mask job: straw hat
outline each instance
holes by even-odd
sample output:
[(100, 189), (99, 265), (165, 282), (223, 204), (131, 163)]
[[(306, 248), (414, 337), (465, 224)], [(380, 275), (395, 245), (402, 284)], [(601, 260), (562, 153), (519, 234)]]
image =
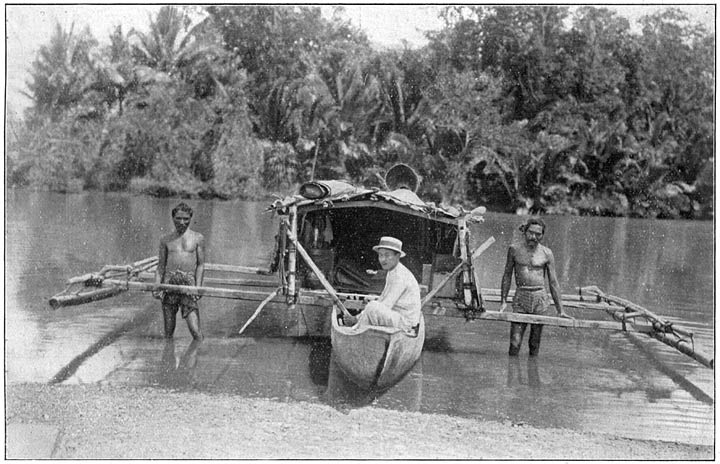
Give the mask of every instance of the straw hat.
[(379, 244), (375, 246), (373, 246), (373, 250), (377, 252), (381, 248), (388, 249), (400, 253), (401, 258), (407, 255), (402, 250), (402, 243), (400, 240), (393, 237), (386, 236), (381, 238)]

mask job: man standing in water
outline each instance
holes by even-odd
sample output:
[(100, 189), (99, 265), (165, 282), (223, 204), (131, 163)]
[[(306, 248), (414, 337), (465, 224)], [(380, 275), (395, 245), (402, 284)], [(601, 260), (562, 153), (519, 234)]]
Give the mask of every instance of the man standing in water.
[[(507, 308), (507, 298), (511, 285), (514, 271), (517, 288), (512, 304), (514, 312), (540, 315), (544, 315), (549, 305), (544, 283), (545, 276), (547, 275), (551, 294), (559, 317), (570, 318), (564, 311), (556, 274), (554, 257), (552, 251), (540, 243), (544, 235), (545, 222), (538, 218), (530, 218), (520, 229), (523, 233), (524, 243), (520, 244), (513, 243), (508, 250), (507, 259), (501, 285), (501, 313)], [(509, 356), (516, 356), (519, 352), (527, 324), (511, 322)], [(536, 356), (539, 351), (543, 324), (531, 324), (529, 340), (529, 356)]]
[[(166, 283), (175, 285), (202, 286), (205, 263), (205, 248), (203, 235), (189, 228), (193, 212), (192, 208), (184, 203), (180, 203), (172, 211), (172, 215), (175, 231), (164, 236), (160, 239), (159, 257), (155, 280), (156, 284)], [(164, 332), (165, 338), (172, 338), (175, 330), (177, 310), (181, 311), (182, 317), (186, 319), (188, 328), (194, 339), (200, 341), (203, 337), (200, 327), (198, 300), (200, 296), (172, 292), (154, 291), (153, 296), (161, 300), (164, 320)]]

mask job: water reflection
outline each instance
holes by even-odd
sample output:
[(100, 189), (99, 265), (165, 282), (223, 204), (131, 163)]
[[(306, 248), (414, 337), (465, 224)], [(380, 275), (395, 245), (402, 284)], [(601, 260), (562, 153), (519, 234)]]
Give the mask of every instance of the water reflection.
[(198, 366), (198, 350), (202, 342), (194, 339), (181, 354), (176, 353), (176, 341), (173, 339), (165, 339), (159, 366), (159, 371), (157, 379), (157, 385), (165, 388), (182, 390), (194, 387), (196, 383), (194, 374)]
[(333, 358), (331, 357), (328, 369), (328, 380), (324, 398), (327, 403), (340, 409), (355, 408), (366, 406), (370, 404), (378, 397), (376, 392), (362, 389), (347, 378)]
[(389, 407), (409, 411), (421, 411), (423, 394), (423, 364), (421, 358), (405, 376), (397, 383), (388, 389), (380, 391), (373, 389), (363, 389), (350, 380), (331, 356), (329, 365), (327, 386), (323, 398), (325, 402), (341, 410), (364, 407), (372, 404), (381, 407)]
[[(508, 356), (507, 378), (506, 387), (512, 387), (518, 385), (528, 386), (534, 389), (538, 389), (541, 387), (541, 383), (538, 365), (541, 362), (537, 356), (528, 357), (526, 362), (522, 362), (518, 356)], [(526, 367), (522, 367), (524, 363)]]
[(327, 338), (316, 338), (311, 340), (311, 349), (309, 355), (309, 366), (310, 378), (315, 385), (322, 386), (327, 386), (330, 373), (331, 354), (332, 348), (330, 340)]

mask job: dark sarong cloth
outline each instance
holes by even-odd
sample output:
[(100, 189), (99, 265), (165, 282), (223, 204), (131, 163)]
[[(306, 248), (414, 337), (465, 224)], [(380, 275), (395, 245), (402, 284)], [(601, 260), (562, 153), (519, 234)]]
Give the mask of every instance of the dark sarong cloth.
[(543, 287), (519, 287), (516, 290), (512, 305), (514, 312), (519, 313), (533, 314), (540, 315), (544, 315), (548, 308), (550, 303), (547, 293)]
[[(163, 306), (168, 306), (175, 309), (175, 312), (179, 308), (184, 319), (192, 312), (199, 309), (196, 296), (166, 291), (162, 301)], [(191, 273), (178, 270), (170, 272), (166, 283), (176, 285), (195, 286), (195, 278)]]

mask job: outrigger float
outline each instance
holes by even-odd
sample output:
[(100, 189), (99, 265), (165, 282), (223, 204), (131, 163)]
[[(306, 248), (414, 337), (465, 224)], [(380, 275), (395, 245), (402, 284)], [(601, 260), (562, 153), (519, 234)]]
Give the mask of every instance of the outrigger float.
[(204, 286), (154, 285), (157, 257), (151, 257), (126, 265), (108, 265), (96, 272), (70, 278), (64, 291), (52, 297), (49, 302), (53, 309), (105, 299), (127, 291), (144, 292), (160, 289), (192, 295), (259, 302), (255, 311), (242, 328), (240, 334), (264, 311), (264, 325), (271, 324), (275, 330), (269, 334), (288, 336), (331, 336), (335, 357), (343, 371), (358, 385), (369, 388), (386, 388), (403, 376), (420, 356), (424, 334), (424, 321), (413, 334), (378, 328), (352, 330), (342, 324), (344, 313), (356, 314), (382, 291), (385, 277), (371, 248), (383, 236), (390, 235), (402, 239), (407, 256), (402, 261), (421, 283), (423, 311), (425, 315), (457, 317), (473, 320), (537, 323), (554, 326), (644, 333), (689, 356), (709, 368), (714, 368), (714, 359), (696, 350), (692, 333), (629, 301), (606, 293), (594, 286), (579, 288), (576, 294), (562, 295), (565, 307), (603, 311), (610, 320), (571, 319), (486, 310), (485, 303), (500, 301), (500, 291), (480, 287), (481, 254), (495, 242), (492, 237), (475, 249), (470, 249), (470, 224), (483, 222), (484, 207), (471, 211), (441, 207), (422, 201), (416, 194), (418, 179), (407, 165), (396, 165), (385, 176), (386, 190), (357, 187), (341, 181), (314, 181), (302, 185), (298, 194), (276, 201), (268, 208), (278, 216), (278, 231), (273, 259), (269, 268), (248, 267), (223, 264), (206, 264)]

